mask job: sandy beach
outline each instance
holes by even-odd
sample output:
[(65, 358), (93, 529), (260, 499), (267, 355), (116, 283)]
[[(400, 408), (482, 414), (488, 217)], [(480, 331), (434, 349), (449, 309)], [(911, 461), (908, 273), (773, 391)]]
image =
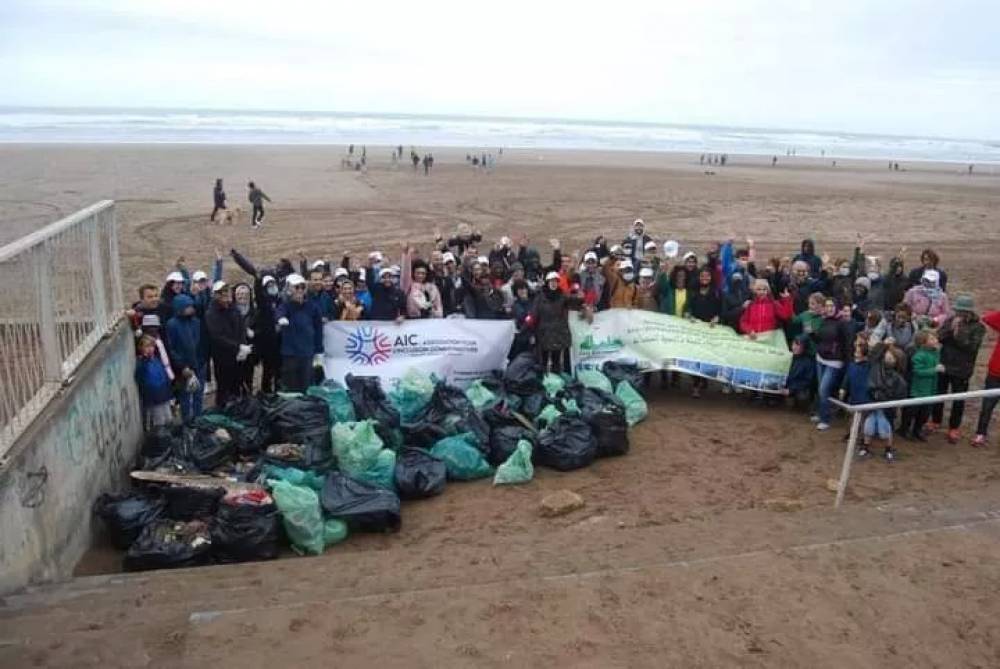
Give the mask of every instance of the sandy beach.
[[(530, 485), (506, 491), (483, 484), (453, 485), (443, 497), (407, 507), (399, 536), (360, 536), (306, 565), (336, 565), (335, 573), (312, 588), (370, 589), (372, 597), (333, 609), (321, 601), (289, 612), (279, 636), (269, 632), (244, 643), (242, 626), (192, 632), (187, 656), (222, 667), (329, 654), (345, 666), (402, 665), (415, 647), (424, 666), (499, 666), (514, 659), (526, 666), (996, 666), (1000, 641), (995, 594), (1000, 571), (991, 552), (997, 529), (942, 530), (1000, 508), (1000, 451), (947, 445), (940, 434), (924, 445), (901, 444), (898, 463), (868, 462), (856, 467), (845, 511), (833, 516), (827, 480), (838, 475), (846, 423), (817, 434), (803, 413), (760, 407), (713, 391), (699, 402), (682, 391), (653, 389), (650, 419), (634, 429), (631, 454), (570, 475), (543, 470)], [(733, 155), (725, 167), (699, 165), (698, 155), (509, 150), (490, 175), (465, 164), (465, 150), (436, 150), (432, 175), (390, 165), (389, 148), (368, 147), (370, 167), (366, 174), (341, 169), (339, 147), (281, 147), (0, 145), (0, 243), (9, 240), (103, 198), (117, 199), (123, 274), (129, 301), (139, 283), (160, 283), (180, 255), (192, 269), (208, 269), (215, 249), (235, 249), (266, 263), (302, 250), (311, 258), (381, 250), (395, 256), (406, 242), (426, 251), (437, 227), (447, 233), (464, 221), (491, 239), (523, 232), (542, 250), (555, 237), (572, 251), (599, 234), (622, 238), (634, 217), (642, 217), (653, 237), (702, 252), (709, 242), (727, 237), (756, 239), (761, 257), (793, 255), (804, 237), (814, 237), (819, 254), (848, 255), (859, 232), (869, 238), (868, 250), (886, 260), (903, 246), (908, 269), (927, 245), (936, 249), (949, 276), (949, 293), (970, 292), (981, 310), (1000, 308), (1000, 173), (948, 163), (912, 163), (890, 172), (884, 162), (778, 157)], [(247, 208), (245, 182), (254, 179), (272, 199), (263, 229), (208, 224), (214, 178), (224, 177), (231, 206)], [(540, 496), (562, 488), (575, 489), (587, 498), (585, 510), (555, 522), (536, 517)], [(187, 622), (165, 618), (161, 630), (135, 631), (152, 644)], [(985, 341), (972, 387), (981, 387), (993, 335)], [(46, 658), (51, 667), (73, 658), (72, 642)], [(918, 522), (940, 521), (931, 531), (895, 537)], [(774, 498), (797, 500), (791, 513), (775, 512)], [(365, 580), (372, 564), (385, 572), (385, 584)], [(979, 414), (974, 403), (965, 416), (966, 432)], [(241, 278), (238, 267), (227, 261), (226, 278)], [(418, 592), (445, 582), (455, 589)]]

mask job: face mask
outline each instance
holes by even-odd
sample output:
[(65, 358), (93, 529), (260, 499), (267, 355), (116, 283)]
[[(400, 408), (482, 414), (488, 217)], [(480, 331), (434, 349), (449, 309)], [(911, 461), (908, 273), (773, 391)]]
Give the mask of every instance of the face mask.
[(631, 282), (633, 281), (635, 276), (634, 272), (626, 272), (622, 274), (622, 278), (627, 282)]
[(273, 284), (269, 284), (266, 290), (268, 295), (272, 297), (278, 295), (279, 289)]
[(867, 275), (868, 279), (873, 282), (879, 279), (880, 279), (880, 274), (877, 272), (869, 272)]
[(236, 304), (238, 312), (242, 315), (247, 315), (249, 312), (250, 306), (247, 304)]
[(850, 268), (848, 267), (842, 267), (844, 268), (839, 268), (838, 273), (841, 276), (848, 276), (850, 273)]

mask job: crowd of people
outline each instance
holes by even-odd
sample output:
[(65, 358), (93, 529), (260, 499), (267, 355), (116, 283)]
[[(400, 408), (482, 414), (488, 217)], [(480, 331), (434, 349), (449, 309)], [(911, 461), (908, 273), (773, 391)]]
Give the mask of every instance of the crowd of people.
[[(426, 255), (407, 245), (396, 263), (377, 249), (359, 258), (347, 253), (335, 259), (281, 258), (272, 264), (249, 259), (234, 248), (228, 254), (247, 279), (232, 283), (223, 279), (224, 256), (217, 251), (211, 278), (203, 271), (190, 272), (181, 258), (162, 286), (142, 285), (129, 313), (137, 334), (139, 360), (136, 372), (150, 425), (169, 421), (173, 404), (185, 420), (200, 413), (206, 383), (214, 380), (216, 405), (250, 392), (304, 391), (323, 357), (323, 322), (338, 320), (396, 321), (431, 318), (511, 319), (516, 329), (510, 356), (532, 350), (547, 371), (570, 373), (570, 318), (591, 319), (596, 312), (610, 308), (642, 309), (730, 327), (750, 339), (774, 330), (783, 330), (793, 355), (785, 392), (795, 406), (808, 407), (817, 430), (829, 430), (835, 409), (830, 399), (838, 396), (854, 404), (967, 390), (987, 326), (1000, 330), (1000, 311), (978, 316), (970, 294), (948, 294), (948, 277), (932, 248), (922, 251), (919, 264), (907, 271), (901, 249), (883, 268), (880, 257), (866, 254), (861, 236), (850, 259), (819, 255), (812, 240), (804, 240), (795, 255), (759, 259), (753, 239), (737, 247), (732, 238), (681, 254), (677, 241), (656, 242), (637, 218), (620, 243), (599, 235), (588, 247), (570, 253), (554, 238), (544, 254), (523, 235), (515, 241), (505, 235), (491, 244), (467, 224), (460, 224), (452, 236), (437, 234)], [(900, 412), (877, 411), (865, 416), (861, 455), (867, 455), (874, 440), (885, 441), (884, 457), (892, 460), (894, 435), (922, 441), (943, 424), (945, 407), (925, 405)], [(983, 446), (995, 400), (986, 399), (971, 443)], [(958, 442), (965, 404), (955, 400), (948, 417), (947, 439)], [(1000, 352), (994, 350), (985, 387), (1000, 387)], [(699, 398), (710, 381), (694, 377), (691, 394)], [(679, 375), (662, 374), (660, 384), (680, 385)], [(774, 395), (757, 397), (774, 404)], [(740, 392), (723, 384), (722, 392)]]

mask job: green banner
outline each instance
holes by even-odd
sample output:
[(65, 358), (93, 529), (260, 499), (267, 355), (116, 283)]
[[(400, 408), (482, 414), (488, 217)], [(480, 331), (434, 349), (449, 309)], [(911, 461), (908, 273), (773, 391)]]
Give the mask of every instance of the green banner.
[(571, 314), (570, 323), (573, 339), (572, 351), (574, 366), (598, 368), (607, 360), (637, 363), (643, 371), (670, 370), (712, 379), (735, 386), (768, 392), (780, 392), (784, 387), (792, 357), (781, 330), (761, 334), (754, 340), (738, 334), (730, 328), (643, 310), (613, 309), (596, 313), (592, 323)]

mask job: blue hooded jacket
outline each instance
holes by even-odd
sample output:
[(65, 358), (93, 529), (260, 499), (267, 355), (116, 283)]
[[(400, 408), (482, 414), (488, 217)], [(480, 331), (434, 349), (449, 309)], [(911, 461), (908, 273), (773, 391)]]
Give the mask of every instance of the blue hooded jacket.
[(316, 354), (323, 354), (323, 328), (322, 317), (316, 303), (306, 299), (302, 304), (289, 299), (282, 302), (278, 307), (275, 315), (276, 319), (287, 318), (290, 324), (280, 330), (281, 343), (280, 352), (282, 356), (297, 357), (311, 357)]
[(183, 293), (176, 296), (173, 301), (173, 311), (174, 315), (166, 324), (167, 333), (168, 351), (171, 362), (177, 372), (181, 372), (186, 368), (190, 368), (196, 373), (204, 367), (207, 361), (206, 348), (203, 343), (201, 322), (198, 317), (181, 315), (186, 308), (195, 306), (195, 301), (191, 296)]
[(137, 357), (134, 376), (140, 391), (143, 407), (149, 407), (159, 405), (171, 400), (173, 396), (171, 383), (165, 367), (159, 357), (154, 354), (151, 358)]

